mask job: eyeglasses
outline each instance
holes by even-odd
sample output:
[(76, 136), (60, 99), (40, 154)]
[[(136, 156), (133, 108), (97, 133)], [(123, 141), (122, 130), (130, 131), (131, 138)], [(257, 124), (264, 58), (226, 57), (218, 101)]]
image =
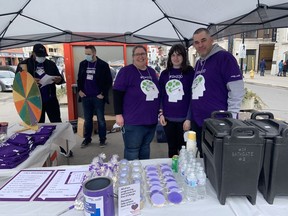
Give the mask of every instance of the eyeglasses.
[(136, 53), (132, 56), (140, 57), (138, 56), (146, 56), (148, 54), (144, 53)]

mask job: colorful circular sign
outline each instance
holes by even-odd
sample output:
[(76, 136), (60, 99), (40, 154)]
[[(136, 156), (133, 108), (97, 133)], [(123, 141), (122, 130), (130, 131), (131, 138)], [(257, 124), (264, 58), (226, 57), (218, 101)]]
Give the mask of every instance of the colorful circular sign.
[(16, 74), (14, 79), (13, 86), (13, 93), (14, 103), (17, 111), (20, 117), (26, 125), (30, 126), (34, 126), (37, 125), (39, 120), (40, 120), (42, 108), (42, 103), (41, 94), (37, 84), (34, 79), (32, 75), (25, 71), (23, 71)]

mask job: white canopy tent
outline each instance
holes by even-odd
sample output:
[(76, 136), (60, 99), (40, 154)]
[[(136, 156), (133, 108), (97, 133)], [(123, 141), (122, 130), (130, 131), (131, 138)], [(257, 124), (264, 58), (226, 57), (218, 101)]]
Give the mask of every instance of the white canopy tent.
[(64, 43), (86, 41), (101, 41), (146, 44), (154, 43), (167, 45), (182, 42), (188, 47), (192, 42), (191, 38), (193, 33), (197, 28), (204, 27), (209, 28), (216, 37), (221, 37), (252, 30), (266, 28), (288, 27), (288, 2), (280, 0), (222, 0), (218, 1), (212, 0), (203, 0), (199, 1), (189, 0), (16, 0), (10, 1), (4, 0), (0, 0), (0, 49), (4, 49), (18, 47), (30, 46), (38, 42), (45, 44), (54, 43)]

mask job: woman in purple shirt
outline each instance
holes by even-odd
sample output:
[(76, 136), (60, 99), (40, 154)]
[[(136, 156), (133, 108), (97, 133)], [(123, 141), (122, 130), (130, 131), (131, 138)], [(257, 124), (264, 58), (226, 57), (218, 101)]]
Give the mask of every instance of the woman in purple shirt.
[(193, 67), (189, 66), (187, 58), (187, 53), (184, 46), (180, 44), (175, 44), (177, 45), (173, 45), (169, 52), (168, 56), (167, 69), (162, 72), (160, 76), (159, 82), (161, 99), (162, 111), (159, 115), (160, 124), (165, 127), (164, 128), (168, 144), (168, 154), (170, 158), (174, 155), (178, 155), (182, 145), (186, 145), (183, 136), (184, 130), (189, 130), (190, 125), (188, 120), (190, 118), (187, 115), (189, 106), (191, 99), (191, 90), (194, 73)]
[(123, 67), (118, 73), (115, 80), (113, 88), (114, 102), (114, 107), (116, 118), (116, 123), (122, 127), (122, 133), (125, 147), (124, 150), (124, 158), (128, 160), (141, 159), (150, 159), (150, 144), (155, 134), (156, 125), (158, 120), (157, 116), (159, 108), (159, 92), (158, 81), (155, 70), (147, 66), (147, 52), (144, 46), (139, 45), (134, 47), (132, 52), (133, 60), (133, 64)]

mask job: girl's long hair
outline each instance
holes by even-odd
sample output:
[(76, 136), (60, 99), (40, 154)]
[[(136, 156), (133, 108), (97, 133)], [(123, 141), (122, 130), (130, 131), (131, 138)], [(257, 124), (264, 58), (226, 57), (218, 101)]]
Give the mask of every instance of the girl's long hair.
[(175, 53), (180, 54), (183, 58), (183, 60), (181, 66), (182, 73), (186, 73), (188, 70), (192, 68), (189, 63), (188, 60), (187, 53), (185, 47), (181, 44), (176, 44), (172, 46), (168, 54), (168, 58), (166, 71), (172, 70), (173, 66), (171, 59), (172, 54)]

